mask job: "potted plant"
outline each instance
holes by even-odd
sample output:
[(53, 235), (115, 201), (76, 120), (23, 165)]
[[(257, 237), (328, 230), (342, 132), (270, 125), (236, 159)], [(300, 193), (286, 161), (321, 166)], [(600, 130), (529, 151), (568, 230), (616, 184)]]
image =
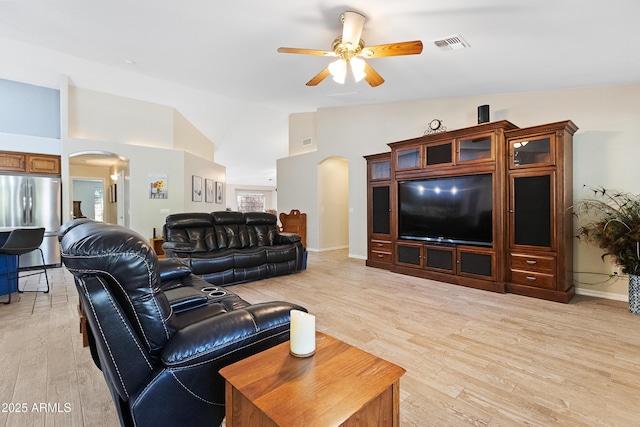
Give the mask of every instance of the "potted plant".
[(583, 221), (578, 230), (578, 238), (604, 250), (603, 259), (608, 256), (612, 258), (614, 263), (621, 267), (622, 273), (629, 275), (629, 312), (640, 315), (640, 197), (631, 193), (603, 188), (593, 188), (593, 197), (578, 201), (574, 206), (574, 214)]

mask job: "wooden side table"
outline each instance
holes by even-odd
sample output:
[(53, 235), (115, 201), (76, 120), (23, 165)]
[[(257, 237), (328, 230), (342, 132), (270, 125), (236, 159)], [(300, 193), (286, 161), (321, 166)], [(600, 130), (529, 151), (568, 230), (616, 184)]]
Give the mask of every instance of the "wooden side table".
[(223, 368), (219, 373), (226, 379), (226, 426), (231, 427), (256, 426), (266, 427), (271, 426), (287, 427), (292, 426), (399, 426), (399, 379), (406, 371), (400, 367), (322, 333), (316, 333), (316, 354), (307, 358), (297, 358), (289, 355), (289, 341)]
[(162, 248), (162, 245), (164, 242), (163, 238), (151, 238), (150, 241), (152, 247), (156, 253), (158, 258), (163, 258), (165, 257), (164, 252)]

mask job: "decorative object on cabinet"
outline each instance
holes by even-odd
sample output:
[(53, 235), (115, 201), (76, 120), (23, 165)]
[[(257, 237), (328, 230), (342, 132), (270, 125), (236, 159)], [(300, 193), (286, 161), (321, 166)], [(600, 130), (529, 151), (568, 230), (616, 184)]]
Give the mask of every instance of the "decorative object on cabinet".
[(202, 178), (199, 176), (192, 175), (192, 201), (197, 202), (201, 202), (202, 200)]
[(427, 130), (423, 133), (426, 135), (432, 134), (434, 133), (443, 132), (447, 130), (446, 126), (443, 126), (442, 121), (441, 119), (432, 119), (429, 123)]
[(284, 213), (280, 213), (279, 218), (281, 225), (281, 232), (289, 233), (293, 233), (301, 236), (301, 242), (303, 247), (306, 248), (307, 215), (306, 213), (302, 213), (298, 210), (291, 210), (289, 214)]
[[(408, 140), (390, 143), (391, 152), (365, 156), (368, 166), (368, 250), (367, 265), (405, 274), (498, 292), (509, 292), (567, 303), (575, 293), (572, 277), (572, 218), (568, 204), (572, 199), (572, 137), (577, 128), (570, 120), (522, 129), (507, 121), (498, 121), (446, 132), (439, 132)], [(466, 194), (465, 209), (461, 208), (463, 185), (468, 186), (477, 179), (485, 183), (483, 192), (474, 197)], [(422, 202), (408, 203), (430, 191), (429, 206), (434, 214), (425, 218)], [(440, 218), (458, 225), (444, 230)], [(484, 225), (479, 228), (472, 226), (478, 221)], [(410, 186), (413, 192), (405, 193)]]
[(482, 105), (477, 107), (477, 123), (480, 124), (485, 123), (490, 121), (490, 109), (489, 105)]
[(640, 315), (640, 197), (628, 192), (601, 188), (592, 188), (594, 194), (592, 198), (579, 200), (574, 206), (574, 211), (577, 217), (582, 220), (578, 232), (578, 238), (582, 241), (596, 246), (604, 250), (603, 259), (608, 256), (612, 258), (614, 263), (621, 267), (622, 273), (629, 275), (629, 312)]

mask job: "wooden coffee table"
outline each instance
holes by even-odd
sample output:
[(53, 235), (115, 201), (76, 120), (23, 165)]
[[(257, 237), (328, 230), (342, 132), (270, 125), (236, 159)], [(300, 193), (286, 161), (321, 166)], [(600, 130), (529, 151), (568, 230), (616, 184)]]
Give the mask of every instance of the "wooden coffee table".
[(310, 426), (399, 426), (399, 379), (406, 371), (400, 367), (322, 333), (316, 333), (316, 354), (307, 358), (297, 358), (289, 354), (289, 341), (223, 368), (219, 373), (226, 379), (226, 423), (227, 427)]

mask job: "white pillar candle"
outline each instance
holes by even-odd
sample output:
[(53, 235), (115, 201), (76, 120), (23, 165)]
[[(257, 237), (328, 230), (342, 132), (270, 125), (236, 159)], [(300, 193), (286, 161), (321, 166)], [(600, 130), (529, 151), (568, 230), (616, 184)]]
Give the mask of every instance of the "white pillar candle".
[(300, 357), (307, 357), (313, 355), (315, 352), (316, 345), (315, 334), (315, 316), (299, 310), (291, 310), (290, 315), (291, 320), (290, 325), (290, 352), (293, 356)]

